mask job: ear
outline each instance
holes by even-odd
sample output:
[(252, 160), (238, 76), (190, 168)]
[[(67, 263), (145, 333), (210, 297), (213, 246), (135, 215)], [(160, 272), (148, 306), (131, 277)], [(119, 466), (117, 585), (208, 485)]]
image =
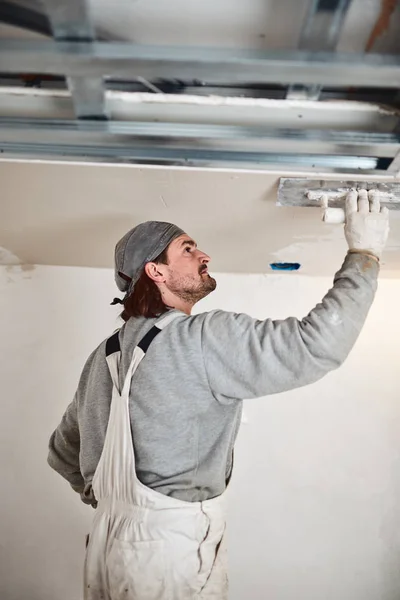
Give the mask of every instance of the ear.
[(158, 284), (166, 282), (166, 276), (164, 272), (163, 265), (152, 262), (146, 263), (144, 270), (147, 276), (153, 281)]

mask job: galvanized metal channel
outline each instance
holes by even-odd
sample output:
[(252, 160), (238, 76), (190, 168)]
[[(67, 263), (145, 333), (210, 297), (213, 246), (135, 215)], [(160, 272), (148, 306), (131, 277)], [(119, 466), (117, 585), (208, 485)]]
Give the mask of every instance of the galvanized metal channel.
[[(89, 12), (89, 6), (85, 0), (48, 0), (44, 0), (55, 40), (62, 42), (69, 42), (73, 45), (78, 42), (84, 42), (90, 45), (95, 39), (95, 34)], [(80, 119), (106, 119), (105, 94), (102, 75), (89, 75), (69, 74), (67, 78), (68, 86), (72, 96), (76, 115)]]
[(296, 83), (329, 85), (333, 87), (352, 86), (383, 88), (400, 88), (400, 55), (356, 54), (333, 54), (328, 52), (243, 50), (237, 49), (203, 48), (139, 45), (115, 42), (69, 42), (0, 40), (0, 71), (4, 73), (27, 73), (56, 74), (71, 77), (101, 77), (105, 75), (116, 78), (136, 78), (140, 76), (148, 80), (161, 79), (203, 80), (212, 83), (264, 83), (287, 84)]
[[(342, 26), (351, 4), (353, 0), (310, 0), (308, 13), (303, 26), (298, 45), (298, 50), (317, 51), (329, 51), (334, 52), (340, 37)], [(287, 95), (287, 99), (304, 98), (312, 100), (317, 100), (320, 96), (322, 88), (322, 84), (314, 84), (310, 86), (304, 86), (299, 81), (299, 84), (290, 86)]]
[(22, 154), (43, 155), (86, 157), (87, 160), (103, 158), (130, 162), (157, 161), (182, 164), (217, 165), (233, 166), (254, 164), (254, 169), (266, 164), (285, 164), (306, 165), (309, 169), (326, 167), (341, 170), (379, 170), (396, 155), (400, 139), (400, 134), (390, 133), (342, 132), (317, 130), (275, 129), (256, 127), (204, 125), (173, 123), (70, 121), (35, 119), (4, 119), (0, 120), (0, 152), (5, 156)]

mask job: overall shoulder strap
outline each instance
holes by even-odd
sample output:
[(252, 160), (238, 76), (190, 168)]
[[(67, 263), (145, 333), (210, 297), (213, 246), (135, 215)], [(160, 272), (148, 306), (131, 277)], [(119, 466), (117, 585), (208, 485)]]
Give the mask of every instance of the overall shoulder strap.
[(120, 363), (121, 351), (119, 339), (119, 330), (117, 330), (111, 337), (107, 339), (106, 344), (106, 348), (105, 350), (107, 363), (114, 386), (119, 390), (119, 367)]
[[(133, 375), (140, 363), (143, 359), (151, 343), (160, 332), (170, 323), (176, 318), (182, 314), (177, 311), (164, 314), (140, 341), (134, 349), (132, 358), (123, 387), (130, 386), (130, 381)], [(119, 338), (119, 334), (120, 330), (117, 330), (111, 337), (107, 339), (105, 352), (106, 354), (106, 359), (112, 380), (115, 387), (119, 390), (119, 370), (121, 355), (121, 350)]]
[(179, 312), (175, 312), (171, 313), (168, 313), (162, 316), (148, 332), (141, 340), (138, 345), (139, 349), (140, 347), (144, 353), (146, 353), (151, 343), (160, 332), (170, 323), (181, 314)]
[(151, 343), (160, 332), (182, 313), (175, 311), (174, 312), (163, 315), (141, 340), (135, 348), (134, 350), (132, 359), (126, 376), (122, 393), (126, 392), (126, 388), (130, 389), (130, 383), (134, 373), (145, 356), (148, 349)]

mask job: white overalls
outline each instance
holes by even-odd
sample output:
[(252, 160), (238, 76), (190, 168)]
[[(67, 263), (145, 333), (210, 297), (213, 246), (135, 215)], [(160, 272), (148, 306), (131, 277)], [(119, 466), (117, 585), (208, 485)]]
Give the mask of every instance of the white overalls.
[[(137, 478), (130, 422), (129, 399), (132, 379), (153, 338), (180, 313), (174, 312), (161, 318), (134, 350), (133, 357), (121, 392), (118, 374), (121, 353), (117, 333), (107, 340), (106, 350), (107, 360), (113, 383), (113, 388), (109, 419), (103, 451), (92, 482), (93, 490), (98, 503), (86, 553), (84, 583), (84, 600), (172, 600), (207, 599), (226, 600), (228, 596), (225, 532), (225, 494), (207, 501), (190, 503), (161, 494), (143, 485)], [(135, 397), (133, 384), (133, 402)]]

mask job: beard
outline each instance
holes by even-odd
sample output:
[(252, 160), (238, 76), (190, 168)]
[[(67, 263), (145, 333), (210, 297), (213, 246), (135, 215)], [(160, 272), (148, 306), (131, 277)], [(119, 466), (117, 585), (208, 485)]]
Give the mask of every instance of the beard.
[(170, 272), (170, 277), (167, 286), (172, 293), (186, 302), (193, 304), (199, 301), (215, 290), (217, 285), (216, 280), (207, 273), (201, 274), (200, 272), (198, 276), (181, 275), (174, 272)]

